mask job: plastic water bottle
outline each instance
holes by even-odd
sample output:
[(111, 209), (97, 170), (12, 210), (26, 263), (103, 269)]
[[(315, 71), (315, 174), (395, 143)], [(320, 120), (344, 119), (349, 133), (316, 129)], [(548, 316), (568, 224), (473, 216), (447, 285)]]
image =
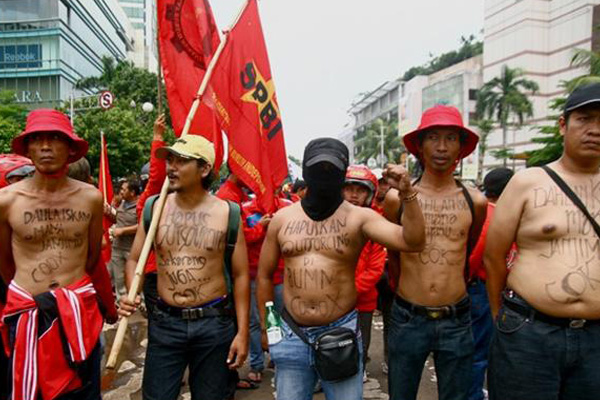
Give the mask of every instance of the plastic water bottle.
[(283, 337), (281, 325), (281, 320), (279, 315), (274, 308), (274, 305), (272, 301), (265, 302), (266, 310), (266, 327), (268, 343), (269, 345), (273, 345), (280, 342)]

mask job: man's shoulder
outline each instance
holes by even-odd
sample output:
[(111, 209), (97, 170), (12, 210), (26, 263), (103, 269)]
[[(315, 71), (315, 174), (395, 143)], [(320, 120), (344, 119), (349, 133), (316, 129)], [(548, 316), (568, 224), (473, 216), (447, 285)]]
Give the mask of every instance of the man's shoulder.
[(465, 186), (466, 188), (473, 201), (474, 205), (477, 207), (486, 207), (487, 205), (487, 199), (482, 192), (478, 189), (477, 188), (466, 185)]
[(545, 183), (550, 182), (549, 177), (543, 169), (539, 168), (527, 168), (519, 171), (511, 178), (505, 190), (509, 190), (513, 194), (524, 194), (528, 190)]

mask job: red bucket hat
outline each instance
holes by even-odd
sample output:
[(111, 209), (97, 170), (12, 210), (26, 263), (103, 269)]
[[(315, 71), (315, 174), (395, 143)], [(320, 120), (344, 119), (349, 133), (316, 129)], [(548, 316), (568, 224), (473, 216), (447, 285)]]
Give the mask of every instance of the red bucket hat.
[(30, 112), (27, 117), (26, 127), (24, 131), (13, 139), (12, 144), (13, 152), (20, 155), (27, 156), (26, 138), (32, 134), (38, 132), (57, 132), (62, 134), (70, 143), (71, 148), (75, 150), (75, 154), (68, 157), (68, 163), (72, 163), (83, 157), (88, 152), (88, 143), (75, 134), (69, 118), (63, 113), (56, 110), (48, 109), (39, 109)]
[(464, 126), (461, 114), (456, 107), (441, 105), (437, 105), (428, 109), (422, 114), (421, 123), (417, 129), (411, 132), (407, 133), (403, 136), (403, 141), (406, 148), (411, 154), (418, 156), (419, 143), (418, 134), (432, 127), (456, 127), (463, 131), (466, 135), (466, 140), (461, 145), (461, 151), (458, 158), (464, 158), (474, 151), (480, 137), (474, 132)]

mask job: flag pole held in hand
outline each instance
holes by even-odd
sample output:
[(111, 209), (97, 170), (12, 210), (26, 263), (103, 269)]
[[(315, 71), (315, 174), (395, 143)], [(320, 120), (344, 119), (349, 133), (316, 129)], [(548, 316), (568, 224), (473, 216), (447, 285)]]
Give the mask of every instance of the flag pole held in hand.
[[(145, 265), (155, 236), (162, 211), (166, 200), (169, 182), (167, 177), (163, 184), (155, 211), (153, 214), (151, 222), (135, 271), (134, 278), (128, 293), (128, 297), (129, 301), (133, 302), (138, 294), (142, 276), (144, 272)], [(209, 81), (215, 66), (227, 42), (228, 36), (226, 33), (223, 38), (211, 59), (194, 101), (188, 114), (181, 136), (182, 137), (188, 134), (192, 122), (200, 104), (202, 97), (206, 90)], [(110, 369), (114, 369), (117, 363), (117, 359), (123, 343), (128, 324), (129, 317), (122, 317), (119, 323), (116, 335), (107, 361), (106, 368)], [(243, 11), (249, 2), (245, 2), (239, 16)], [(238, 16), (235, 20), (234, 25), (240, 17)]]

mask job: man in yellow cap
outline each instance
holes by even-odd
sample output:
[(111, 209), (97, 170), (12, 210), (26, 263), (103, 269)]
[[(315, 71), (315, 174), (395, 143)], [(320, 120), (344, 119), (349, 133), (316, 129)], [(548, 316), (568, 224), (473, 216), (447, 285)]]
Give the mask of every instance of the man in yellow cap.
[[(171, 193), (167, 197), (153, 244), (157, 259), (159, 300), (149, 315), (148, 342), (143, 385), (143, 399), (174, 400), (178, 398), (184, 370), (189, 367), (190, 373), (189, 382), (193, 399), (220, 400), (224, 398), (229, 376), (228, 369), (237, 368), (243, 364), (248, 353), (249, 279), (246, 246), (240, 225), (241, 221), (237, 205), (221, 200), (207, 192), (214, 177), (213, 168), (215, 154), (213, 145), (201, 136), (189, 135), (176, 140), (173, 146), (157, 149), (156, 156), (167, 160), (167, 172)], [(136, 265), (146, 236), (150, 212), (156, 212), (155, 197), (147, 200), (144, 211), (144, 223), (139, 224), (128, 262)], [(130, 315), (139, 303), (139, 297), (135, 303), (128, 302), (125, 296), (121, 300), (121, 315)]]
[[(423, 175), (414, 184), (425, 220), (426, 246), (421, 253), (389, 253), (390, 266), (400, 266), (400, 276), (391, 313), (390, 331), (388, 335), (389, 379), (390, 399), (395, 400), (412, 400), (416, 398), (424, 364), (429, 354), (433, 353), (438, 380), (439, 400), (467, 400), (471, 382), (471, 371), (474, 346), (471, 328), (470, 305), (465, 279), (469, 250), (475, 245), (485, 219), (487, 202), (484, 196), (475, 189), (467, 189), (453, 175), (458, 162), (475, 149), (478, 139), (476, 134), (464, 127), (459, 110), (454, 107), (438, 105), (425, 111), (418, 129), (404, 136), (404, 143), (408, 151), (417, 156), (424, 169)], [(404, 206), (393, 188), (388, 192), (384, 206), (387, 219), (401, 224), (407, 221), (402, 212)]]

